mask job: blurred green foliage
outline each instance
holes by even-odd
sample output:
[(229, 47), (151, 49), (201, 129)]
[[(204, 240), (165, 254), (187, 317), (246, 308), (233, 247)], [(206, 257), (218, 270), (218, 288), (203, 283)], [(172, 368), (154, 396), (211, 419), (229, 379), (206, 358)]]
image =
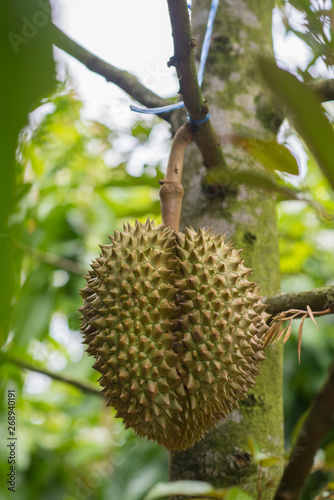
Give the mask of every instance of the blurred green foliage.
[[(17, 202), (11, 217), (11, 244), (22, 260), (21, 287), (16, 296), (9, 338), (2, 346), (6, 354), (76, 379), (97, 381), (98, 375), (91, 367), (91, 361), (85, 356), (79, 332), (79, 314), (76, 309), (82, 304), (78, 292), (84, 285), (84, 274), (99, 251), (98, 244), (108, 243), (108, 235), (115, 229), (121, 229), (123, 221), (145, 220), (148, 216), (160, 220), (160, 208), (158, 198), (159, 180), (162, 176), (160, 165), (143, 167), (136, 177), (125, 170), (129, 153), (123, 152), (122, 162), (110, 168), (104, 159), (106, 152), (120, 159), (113, 143), (120, 139), (117, 133), (96, 122), (87, 122), (81, 118), (82, 104), (65, 84), (53, 95), (44, 101), (36, 116), (37, 126), (24, 129), (18, 151), (18, 170), (24, 172), (24, 182), (17, 186)], [(130, 432), (124, 432), (120, 421), (114, 419), (114, 411), (106, 408), (102, 398), (80, 393), (77, 389), (39, 374), (27, 372), (1, 358), (0, 372), (1, 408), (3, 415), (0, 434), (7, 436), (6, 413), (6, 390), (16, 388), (17, 400), (19, 472), (16, 496), (19, 500), (43, 498), (52, 500), (117, 498), (121, 500), (138, 500), (157, 480), (166, 480), (168, 471), (167, 452), (158, 446), (141, 441)], [(133, 144), (141, 144), (144, 133), (148, 141), (151, 130), (145, 123), (137, 123), (130, 132)], [(7, 450), (2, 446), (0, 450), (0, 474), (2, 486), (8, 471)]]
[(334, 39), (333, 41), (334, 25), (333, 8), (331, 0), (280, 0), (278, 3), (283, 12), (283, 20), (287, 33), (292, 33), (302, 40), (310, 48), (310, 57), (307, 65), (305, 69), (299, 69), (299, 73), (307, 80), (315, 76), (314, 70), (317, 71), (315, 65), (320, 59), (328, 69), (334, 65)]
[(306, 144), (315, 159), (327, 178), (330, 185), (334, 190), (334, 169), (333, 165), (334, 145), (334, 134), (332, 126), (326, 116), (316, 93), (298, 80), (297, 78), (287, 71), (280, 68), (271, 60), (264, 58), (260, 58), (259, 63), (261, 74), (279, 104), (281, 109), (285, 109), (286, 117)]
[[(5, 94), (9, 96), (6, 113), (20, 111), (17, 122), (8, 131), (10, 139), (6, 145), (3, 137), (4, 164), (13, 165), (12, 172), (1, 172), (8, 192), (3, 194), (5, 216), (0, 236), (6, 235), (6, 242), (2, 282), (6, 306), (13, 310), (10, 332), (3, 327), (0, 347), (3, 353), (58, 373), (97, 385), (98, 375), (94, 372), (81, 344), (78, 308), (82, 303), (77, 291), (84, 286), (83, 274), (98, 253), (98, 245), (108, 242), (107, 234), (122, 228), (122, 222), (153, 217), (160, 223), (158, 194), (159, 180), (163, 175), (161, 165), (139, 166), (135, 174), (126, 168), (138, 146), (150, 148), (151, 128), (144, 122), (137, 122), (128, 133), (128, 146), (118, 147), (125, 135), (102, 124), (83, 119), (83, 106), (68, 83), (58, 86), (56, 93), (44, 100), (34, 118), (35, 124), (23, 130), (14, 171), (14, 155), (18, 132), (24, 124), (30, 105), (51, 87), (53, 66), (50, 62), (50, 45), (45, 40), (45, 76), (23, 104), (17, 97), (20, 88), (11, 93), (7, 80)], [(141, 500), (155, 483), (168, 480), (168, 456), (165, 450), (124, 430), (121, 423), (99, 397), (81, 392), (69, 385), (39, 374), (25, 371), (2, 356), (0, 360), (0, 436), (7, 436), (7, 389), (15, 389), (17, 396), (18, 473), (16, 500), (81, 500)], [(282, 282), (282, 292), (295, 292), (334, 284), (334, 237), (333, 220), (325, 215), (334, 211), (333, 193), (310, 153), (307, 173), (297, 188), (310, 194), (323, 208), (323, 218), (305, 201), (283, 201), (278, 204)], [(323, 381), (334, 354), (333, 315), (317, 319), (320, 329), (319, 333), (309, 319), (305, 322), (300, 366), (297, 353), (298, 321), (294, 325), (291, 339), (285, 346), (284, 380), (286, 444), (288, 450), (315, 393)], [(327, 437), (316, 463), (317, 469), (312, 475), (304, 498), (308, 499), (329, 481), (334, 469), (334, 433)], [(4, 486), (8, 472), (8, 450), (0, 445), (0, 483)], [(13, 81), (18, 77), (30, 88), (37, 77), (20, 68), (21, 74), (13, 73)], [(10, 286), (7, 272), (11, 267), (21, 287)], [(0, 499), (7, 498), (7, 492), (0, 490)], [(320, 50), (327, 54), (327, 41)], [(306, 40), (313, 48), (311, 34)]]
[[(15, 188), (15, 183), (22, 181), (22, 170), (15, 168), (15, 151), (20, 130), (26, 124), (28, 112), (39, 103), (42, 96), (50, 92), (54, 84), (54, 64), (50, 31), (47, 29), (51, 21), (51, 9), (49, 1), (45, 0), (43, 4), (44, 10), (39, 6), (38, 0), (23, 2), (19, 0), (14, 0), (9, 2), (2, 2), (0, 9), (0, 55), (3, 72), (0, 81), (1, 108), (0, 119), (0, 147), (1, 155), (0, 178), (0, 260), (2, 264), (0, 268), (0, 346), (6, 337), (12, 309), (12, 299), (20, 270), (20, 259), (18, 254), (14, 255), (9, 236), (11, 229), (8, 219), (20, 193)], [(38, 17), (39, 29), (34, 23), (34, 17), (37, 12), (41, 13), (43, 18)]]
[(199, 500), (206, 497), (219, 500), (253, 500), (255, 499), (239, 488), (235, 487), (228, 488), (227, 490), (214, 488), (211, 484), (200, 481), (182, 480), (173, 482), (156, 484), (148, 493), (143, 500), (160, 500), (167, 499), (172, 495), (183, 495), (187, 498), (191, 498), (191, 500)]
[[(280, 256), (283, 291), (296, 292), (334, 284), (334, 240), (333, 219), (334, 195), (330, 187), (334, 182), (331, 158), (328, 163), (329, 171), (324, 170), (324, 176), (311, 153), (306, 150), (308, 154), (307, 174), (301, 183), (300, 188), (311, 193), (314, 201), (326, 209), (317, 216), (310, 204), (284, 201), (278, 207), (280, 235)], [(292, 338), (285, 347), (284, 380), (285, 414), (285, 425), (288, 448), (293, 440), (310, 404), (312, 397), (325, 379), (327, 370), (333, 359), (334, 351), (334, 339), (333, 316), (319, 318), (320, 334), (309, 319), (305, 324), (302, 351), (301, 365), (296, 364), (299, 320), (294, 322)], [(334, 13), (332, 1), (326, 0), (285, 0), (277, 3), (283, 14), (283, 20), (287, 36), (292, 33), (304, 42), (309, 54), (307, 64), (302, 60), (296, 70), (299, 79), (306, 83), (319, 79), (331, 78), (334, 65), (334, 47), (333, 43)], [(299, 111), (305, 113), (304, 121), (310, 126), (310, 143), (303, 124), (300, 131), (305, 141), (316, 155), (321, 164), (321, 152), (328, 154), (333, 147), (333, 142), (325, 143), (317, 125), (308, 99), (304, 99), (303, 107)], [(327, 470), (333, 474), (333, 466), (325, 452), (320, 452), (316, 462), (316, 472), (311, 476), (303, 498), (307, 499), (313, 496), (321, 484), (326, 482)], [(288, 101), (294, 95), (298, 82), (291, 88), (291, 95), (282, 99), (292, 114), (292, 124), (295, 124), (301, 93), (295, 99), (290, 110)], [(324, 105), (325, 113), (321, 119), (326, 115), (333, 128), (333, 107), (331, 102)], [(324, 450), (332, 449), (334, 431), (325, 439)], [(306, 93), (311, 91), (305, 87)]]

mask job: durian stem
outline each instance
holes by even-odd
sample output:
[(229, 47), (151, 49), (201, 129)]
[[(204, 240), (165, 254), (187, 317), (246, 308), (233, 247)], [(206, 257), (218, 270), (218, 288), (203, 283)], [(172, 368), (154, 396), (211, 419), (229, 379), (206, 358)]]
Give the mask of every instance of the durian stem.
[(193, 139), (194, 135), (191, 124), (187, 124), (180, 127), (176, 133), (172, 143), (171, 152), (169, 158), (165, 179), (161, 183), (161, 187), (159, 192), (160, 198), (162, 216), (163, 224), (178, 232), (182, 202), (184, 192), (181, 182), (184, 154), (187, 147)]

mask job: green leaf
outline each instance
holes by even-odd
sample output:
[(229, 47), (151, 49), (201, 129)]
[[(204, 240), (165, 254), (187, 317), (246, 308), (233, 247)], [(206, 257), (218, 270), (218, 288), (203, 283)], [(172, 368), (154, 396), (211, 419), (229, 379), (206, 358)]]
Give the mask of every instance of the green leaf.
[(12, 322), (12, 327), (15, 334), (16, 344), (23, 346), (28, 344), (31, 338), (40, 339), (44, 337), (48, 331), (48, 326), (50, 321), (54, 296), (52, 289), (50, 289), (49, 276), (45, 271), (45, 266), (40, 266), (31, 272), (22, 288), (14, 308)]
[(226, 498), (226, 494), (224, 490), (216, 490), (213, 486), (208, 483), (199, 481), (174, 481), (176, 482), (164, 483), (160, 482), (155, 485), (148, 493), (143, 500), (154, 500), (161, 499), (167, 497), (171, 495), (185, 495), (189, 496), (200, 495), (209, 495), (215, 498)]
[(26, 346), (32, 338), (39, 339), (46, 335), (51, 316), (53, 300), (53, 295), (46, 292), (42, 294), (33, 296), (27, 296), (20, 300), (19, 305), (14, 311), (13, 320), (13, 326), (17, 335), (16, 342)]
[[(275, 180), (275, 177), (260, 172), (250, 171), (235, 171), (231, 169), (210, 168), (205, 178), (205, 184), (209, 186), (223, 186), (231, 184), (244, 184), (257, 187), (273, 193), (279, 193), (283, 199), (298, 199), (297, 194), (298, 196), (299, 191), (291, 185), (282, 181), (279, 185)], [(276, 179), (278, 179), (277, 175)]]
[(270, 454), (260, 453), (260, 454), (256, 456), (256, 462), (262, 467), (271, 467), (277, 464), (282, 460), (280, 457), (276, 456), (271, 456)]
[(255, 500), (254, 497), (253, 497), (249, 495), (245, 492), (239, 488), (235, 487), (233, 487), (228, 489), (227, 494), (225, 498), (225, 500)]
[(249, 436), (247, 439), (250, 452), (253, 458), (254, 457), (260, 453), (260, 449), (258, 445), (254, 439), (253, 437)]
[(232, 141), (243, 149), (255, 159), (260, 162), (263, 166), (271, 171), (276, 170), (295, 175), (299, 174), (298, 164), (295, 158), (289, 150), (285, 146), (278, 143), (276, 137), (273, 136), (268, 139), (262, 139), (258, 138), (234, 135)]
[(160, 185), (159, 184), (159, 180), (163, 179), (164, 175), (158, 167), (156, 170), (156, 176), (147, 174), (145, 171), (138, 177), (130, 175), (125, 169), (125, 166), (121, 165), (121, 166), (114, 168), (111, 172), (111, 178), (106, 182), (102, 184), (97, 185), (95, 188), (98, 192), (102, 189), (109, 187), (127, 187), (150, 186), (158, 189)]
[(18, 204), (23, 197), (29, 192), (32, 186), (32, 183), (25, 183), (17, 186), (16, 192), (15, 195), (15, 203)]
[(305, 422), (309, 414), (310, 410), (311, 409), (308, 409), (301, 415), (294, 427), (292, 432), (291, 441), (291, 445), (294, 446), (298, 437)]
[(260, 57), (258, 60), (261, 73), (265, 81), (281, 106), (283, 107), (285, 113), (315, 158), (334, 190), (334, 165), (333, 161), (334, 153), (334, 133), (331, 125), (325, 115), (318, 98), (313, 91), (299, 81), (296, 77), (280, 68), (278, 68), (274, 62), (266, 58)]
[(137, 122), (132, 126), (131, 131), (132, 135), (138, 139), (144, 142), (145, 141), (146, 142), (150, 135), (152, 128), (152, 127), (147, 126), (145, 122), (141, 121)]
[(303, 12), (311, 10), (310, 9), (309, 0), (289, 0), (289, 3), (295, 7), (297, 9)]
[(277, 464), (281, 459), (281, 458), (277, 456), (273, 456), (269, 454), (261, 452), (259, 445), (256, 442), (253, 437), (248, 437), (248, 444), (250, 451), (250, 452), (256, 463), (262, 467), (270, 467)]
[(334, 467), (334, 441), (331, 441), (325, 448), (325, 457), (326, 467), (333, 469)]

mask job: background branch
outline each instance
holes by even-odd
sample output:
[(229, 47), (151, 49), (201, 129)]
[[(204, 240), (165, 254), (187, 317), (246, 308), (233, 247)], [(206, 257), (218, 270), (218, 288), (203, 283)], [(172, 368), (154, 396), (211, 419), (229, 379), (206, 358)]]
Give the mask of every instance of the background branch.
[[(180, 84), (180, 93), (187, 109), (191, 117), (195, 120), (203, 119), (209, 111), (207, 103), (204, 99), (200, 88), (198, 84), (194, 53), (194, 49), (196, 43), (192, 36), (188, 9), (186, 0), (167, 0), (172, 30), (174, 45), (174, 53), (169, 62), (169, 66), (175, 66)], [(195, 135), (194, 140), (202, 154), (203, 162), (206, 167), (221, 166), (225, 166), (225, 162), (220, 142), (210, 120), (205, 123), (197, 126), (198, 131)]]
[[(115, 84), (135, 100), (147, 107), (158, 107), (168, 105), (171, 102), (160, 97), (139, 82), (135, 76), (128, 72), (117, 68), (93, 54), (73, 40), (57, 27), (52, 25), (53, 44), (85, 65), (90, 70), (104, 77), (107, 81)], [(169, 122), (171, 113), (162, 113), (160, 117)]]
[(315, 455), (323, 440), (328, 432), (334, 426), (334, 362), (330, 368), (328, 377), (325, 383), (315, 398), (309, 414), (301, 430), (297, 439), (274, 500), (298, 500), (302, 491), (312, 467)]
[(19, 367), (31, 371), (37, 372), (45, 375), (53, 379), (64, 383), (69, 384), (86, 393), (95, 395), (101, 397), (103, 396), (101, 392), (97, 389), (90, 385), (86, 383), (74, 380), (62, 375), (57, 374), (48, 370), (42, 368), (31, 364), (13, 357), (6, 354), (0, 353), (2, 358), (3, 362), (6, 362), (17, 365)]
[(12, 240), (13, 244), (19, 249), (26, 253), (30, 254), (34, 258), (40, 262), (45, 263), (68, 272), (76, 274), (83, 276), (87, 270), (85, 266), (79, 263), (69, 259), (38, 250), (23, 244), (13, 239)]
[[(275, 134), (277, 134), (283, 121), (286, 116), (283, 114), (282, 109), (277, 109), (277, 108), (267, 94), (264, 91), (257, 99), (256, 103), (258, 116), (265, 126)], [(304, 84), (317, 94), (321, 102), (325, 102), (334, 100), (334, 79), (314, 79)]]
[(329, 286), (304, 292), (283, 294), (279, 294), (271, 297), (266, 297), (264, 301), (268, 306), (267, 313), (273, 316), (290, 309), (299, 309), (306, 310), (307, 305), (314, 311), (321, 311), (329, 307), (334, 306), (334, 286)]
[(319, 95), (322, 102), (324, 102), (334, 100), (334, 79), (315, 79), (317, 80), (310, 81), (307, 85), (312, 89)]

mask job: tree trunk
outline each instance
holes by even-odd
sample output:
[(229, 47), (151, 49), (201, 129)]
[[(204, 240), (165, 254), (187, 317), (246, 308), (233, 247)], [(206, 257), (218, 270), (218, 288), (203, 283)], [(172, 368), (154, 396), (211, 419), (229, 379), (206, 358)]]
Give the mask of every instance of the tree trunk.
[[(204, 96), (208, 99), (213, 123), (219, 135), (226, 136), (237, 131), (265, 132), (273, 126), (269, 114), (260, 110), (259, 104), (263, 102), (263, 90), (255, 66), (255, 57), (258, 52), (272, 54), (271, 28), (273, 1), (263, 0), (223, 0), (218, 9), (203, 85)], [(170, 480), (191, 479), (207, 481), (218, 487), (238, 485), (257, 498), (258, 468), (249, 452), (248, 437), (252, 437), (263, 452), (283, 457), (282, 354), (281, 348), (276, 345), (267, 351), (267, 359), (260, 367), (262, 375), (257, 378), (255, 389), (249, 392), (247, 399), (240, 403), (240, 410), (234, 411), (203, 439), (193, 447), (182, 452), (171, 454)], [(205, 168), (201, 165), (199, 153), (195, 146), (190, 148), (184, 167), (183, 184), (185, 192), (182, 211), (181, 229), (185, 226), (213, 228), (216, 233), (225, 233), (234, 240), (235, 248), (244, 248), (245, 265), (254, 269), (253, 280), (260, 284), (262, 295), (269, 296), (279, 292), (279, 260), (274, 198), (267, 193), (244, 185), (234, 186), (228, 185), (231, 180), (226, 174), (226, 188), (219, 192), (206, 189), (203, 183)], [(204, 36), (211, 0), (195, 0), (192, 13), (193, 33), (200, 46)], [(223, 149), (229, 169), (243, 170), (258, 168), (243, 151), (224, 140)], [(272, 478), (271, 487), (263, 492), (262, 500), (272, 498), (275, 486), (282, 472), (283, 462), (275, 466), (265, 469), (261, 482), (262, 486)]]

